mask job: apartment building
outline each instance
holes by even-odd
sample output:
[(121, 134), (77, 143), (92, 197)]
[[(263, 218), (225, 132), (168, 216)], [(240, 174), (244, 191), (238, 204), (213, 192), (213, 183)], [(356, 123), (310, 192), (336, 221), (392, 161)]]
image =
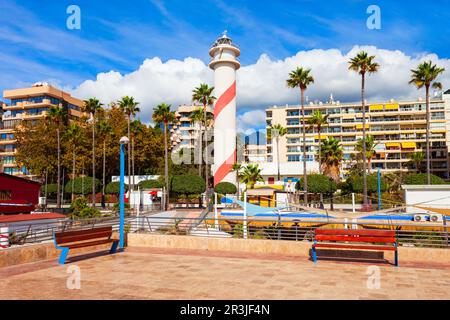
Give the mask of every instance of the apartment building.
[[(191, 115), (196, 109), (201, 108), (203, 109), (203, 106), (189, 105), (182, 105), (178, 107), (175, 113), (177, 118), (177, 122), (171, 126), (170, 131), (172, 146), (172, 152), (179, 152), (182, 148), (193, 149), (197, 145), (199, 137), (200, 131), (200, 123), (193, 123), (191, 120)], [(208, 118), (213, 119), (213, 109), (208, 106), (206, 110)], [(212, 122), (208, 125), (212, 128)], [(213, 131), (211, 128), (211, 133)]]
[(25, 121), (30, 121), (34, 123), (45, 116), (52, 105), (60, 105), (66, 110), (69, 120), (81, 117), (82, 113), (83, 100), (78, 99), (73, 97), (68, 93), (44, 83), (37, 83), (29, 87), (3, 91), (3, 98), (9, 100), (9, 104), (3, 104), (2, 122), (0, 128), (0, 155), (5, 173), (18, 176), (26, 176), (30, 177), (29, 171), (25, 168), (16, 163), (15, 153), (16, 149), (14, 134), (14, 128)]
[[(371, 163), (371, 168), (376, 171), (379, 167), (382, 172), (387, 172), (416, 170), (407, 165), (412, 152), (426, 152), (426, 105), (425, 100), (420, 98), (415, 101), (391, 101), (366, 104), (366, 134), (374, 136), (376, 143), (376, 154)], [(321, 139), (325, 139), (330, 136), (340, 140), (344, 151), (343, 175), (351, 164), (350, 160), (351, 154), (356, 153), (355, 148), (357, 141), (362, 138), (362, 105), (358, 103), (341, 103), (331, 100), (326, 103), (310, 103), (305, 106), (306, 121), (316, 109), (328, 115), (328, 125), (322, 129)], [(433, 97), (430, 102), (430, 125), (431, 161), (432, 173), (447, 179), (449, 178), (450, 115), (450, 90), (437, 97)], [(304, 126), (302, 122), (302, 114), (300, 105), (290, 106), (286, 105), (282, 107), (274, 106), (266, 109), (266, 116), (267, 128), (273, 124), (280, 124), (287, 128), (287, 134), (279, 139), (279, 151), (280, 162), (301, 162), (303, 158), (303, 141), (302, 137)], [(317, 162), (316, 156), (319, 140), (317, 129), (313, 131), (306, 123), (306, 156), (308, 162)], [(275, 141), (267, 140), (267, 153), (268, 161), (275, 161), (277, 149)]]

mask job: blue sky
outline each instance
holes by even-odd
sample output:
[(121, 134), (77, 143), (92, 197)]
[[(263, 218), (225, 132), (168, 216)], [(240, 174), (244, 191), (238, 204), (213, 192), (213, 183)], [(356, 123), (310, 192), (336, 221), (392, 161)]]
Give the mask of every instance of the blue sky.
[[(450, 13), (448, 1), (441, 0), (429, 1), (362, 1), (354, 0), (326, 1), (304, 0), (242, 1), (207, 0), (201, 1), (163, 0), (103, 1), (81, 0), (26, 0), (20, 1), (0, 0), (0, 11), (3, 17), (0, 29), (0, 90), (23, 86), (37, 81), (46, 80), (66, 88), (76, 88), (86, 80), (95, 80), (98, 73), (116, 71), (123, 75), (138, 70), (144, 60), (159, 57), (163, 63), (170, 59), (182, 60), (188, 57), (197, 58), (207, 64), (209, 46), (225, 28), (242, 50), (241, 63), (245, 66), (254, 65), (263, 53), (272, 61), (282, 60), (295, 55), (300, 51), (336, 49), (346, 53), (356, 45), (360, 46), (369, 45), (393, 51), (398, 50), (413, 58), (430, 52), (440, 59), (448, 59), (450, 54)], [(81, 9), (81, 30), (70, 30), (66, 28), (66, 7), (76, 3)], [(370, 30), (366, 27), (367, 7), (373, 3), (381, 8), (381, 30)], [(253, 109), (248, 102), (240, 106), (240, 114)], [(274, 102), (268, 99), (267, 104)]]

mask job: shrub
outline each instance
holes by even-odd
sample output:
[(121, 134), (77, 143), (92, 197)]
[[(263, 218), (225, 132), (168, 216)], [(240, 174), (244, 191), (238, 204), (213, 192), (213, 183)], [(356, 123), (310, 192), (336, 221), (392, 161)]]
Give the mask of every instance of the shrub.
[(221, 182), (217, 184), (214, 189), (218, 194), (224, 194), (222, 195), (231, 194), (235, 194), (237, 191), (237, 189), (235, 185), (229, 182)]
[[(78, 177), (73, 180), (73, 186), (75, 195), (76, 194), (88, 194), (92, 193), (92, 177)], [(72, 180), (69, 180), (66, 184), (64, 189), (66, 193), (71, 193), (72, 191)], [(95, 179), (95, 191), (98, 192), (100, 188), (101, 184), (99, 179)]]
[(164, 182), (160, 180), (145, 180), (140, 182), (139, 181), (138, 185), (140, 189), (147, 189), (160, 188), (164, 187)]
[[(120, 192), (120, 182), (111, 182), (107, 184), (105, 188), (105, 193), (108, 194), (119, 194)], [(128, 185), (126, 184), (124, 184), (124, 188), (125, 192), (128, 191)]]
[(171, 185), (171, 189), (174, 193), (183, 194), (200, 194), (204, 192), (206, 188), (205, 182), (200, 176), (196, 175), (188, 174), (183, 175), (179, 175), (172, 178)]
[[(367, 192), (370, 193), (376, 193), (378, 190), (378, 179), (377, 174), (372, 174), (374, 175), (368, 175), (367, 178)], [(363, 191), (363, 178), (362, 176), (352, 177), (351, 183), (352, 191), (358, 193), (362, 193)], [(385, 192), (387, 189), (387, 185), (383, 178), (381, 178), (381, 192)]]
[[(57, 184), (47, 184), (47, 195), (56, 195), (57, 193)], [(46, 188), (45, 184), (43, 184), (40, 189), (42, 194), (45, 194), (45, 190)], [(63, 191), (61, 187), (61, 192)]]
[[(120, 212), (120, 202), (116, 202), (118, 203), (114, 203), (112, 210), (113, 213), (115, 214), (119, 214)], [(128, 215), (130, 210), (130, 204), (128, 203), (124, 203), (125, 215)]]
[[(311, 174), (307, 176), (308, 192), (315, 193), (320, 193), (329, 194), (334, 193), (337, 189), (337, 185), (334, 180), (327, 176), (319, 174)], [(303, 190), (303, 176), (296, 184), (296, 190)]]
[[(404, 183), (407, 185), (426, 185), (427, 183), (427, 174), (425, 173), (420, 173), (418, 174), (410, 174), (406, 176)], [(431, 175), (431, 184), (446, 184), (446, 182), (441, 178), (435, 175)]]
[(84, 209), (88, 207), (88, 203), (86, 198), (84, 197), (78, 197), (74, 199), (74, 200), (71, 204), (70, 208), (73, 214), (75, 214), (75, 215), (79, 213)]
[(87, 207), (83, 209), (77, 214), (75, 215), (79, 218), (85, 218), (83, 219), (98, 217), (100, 216), (100, 211), (97, 209), (91, 207)]

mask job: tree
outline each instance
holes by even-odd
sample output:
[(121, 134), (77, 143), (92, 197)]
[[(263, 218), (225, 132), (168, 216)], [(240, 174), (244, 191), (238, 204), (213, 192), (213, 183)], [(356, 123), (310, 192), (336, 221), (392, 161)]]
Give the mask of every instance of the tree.
[[(420, 173), (416, 174), (410, 174), (405, 177), (405, 179), (404, 183), (407, 185), (423, 185), (428, 184), (428, 174), (424, 173)], [(446, 184), (445, 180), (435, 175), (431, 175), (430, 178), (430, 184), (436, 185), (437, 184)]]
[(337, 140), (332, 137), (328, 137), (328, 139), (321, 142), (321, 153), (320, 164), (323, 173), (331, 178), (336, 182), (338, 182), (340, 178), (340, 166), (343, 159), (343, 150), (339, 140)]
[(166, 209), (168, 208), (169, 202), (169, 198), (168, 196), (170, 188), (169, 188), (168, 165), (168, 156), (167, 135), (168, 125), (176, 120), (176, 116), (175, 118), (175, 113), (171, 111), (171, 105), (163, 103), (156, 106), (153, 110), (152, 120), (159, 124), (163, 123), (164, 129), (164, 140), (165, 162), (164, 171), (166, 187)]
[(60, 185), (61, 181), (61, 145), (60, 132), (67, 118), (67, 114), (65, 110), (61, 106), (57, 105), (52, 105), (49, 110), (48, 118), (55, 123), (56, 127), (57, 139), (57, 193), (57, 207), (60, 208), (61, 206), (61, 189)]
[(146, 180), (139, 182), (139, 184), (138, 184), (141, 189), (148, 189), (159, 188), (163, 188), (164, 186), (164, 182), (160, 180)]
[[(357, 151), (356, 158), (358, 160), (362, 157), (364, 160), (363, 153), (365, 150), (365, 158), (367, 162), (367, 166), (363, 167), (368, 169), (368, 173), (370, 176), (371, 170), (371, 161), (376, 154), (375, 146), (379, 143), (375, 142), (374, 136), (369, 135), (364, 138), (360, 139), (359, 138), (355, 147), (355, 151)], [(365, 140), (365, 146), (364, 144), (363, 140), (364, 142)]]
[(178, 175), (173, 177), (171, 184), (172, 188), (171, 189), (174, 193), (181, 194), (200, 194), (204, 192), (206, 187), (204, 180), (200, 176), (188, 174), (184, 175)]
[[(373, 175), (368, 175), (366, 180), (367, 184), (367, 190), (369, 194), (376, 193), (377, 193), (378, 189), (378, 178), (377, 174), (371, 174)], [(358, 176), (351, 179), (351, 183), (352, 191), (356, 193), (360, 193), (363, 191), (364, 187), (364, 181), (363, 176)], [(387, 190), (388, 186), (383, 177), (382, 176), (380, 186), (381, 192), (385, 192)]]
[(72, 152), (72, 178), (71, 176), (72, 181), (71, 200), (73, 201), (74, 199), (73, 182), (76, 177), (76, 156), (77, 150), (79, 146), (83, 141), (84, 139), (83, 134), (83, 130), (79, 125), (75, 123), (71, 123), (64, 134), (63, 139), (71, 146)]
[(426, 99), (426, 160), (427, 180), (427, 184), (431, 184), (431, 174), (430, 151), (429, 135), (430, 127), (430, 110), (429, 93), (430, 87), (437, 89), (442, 89), (442, 84), (435, 81), (439, 75), (445, 71), (445, 69), (438, 67), (430, 61), (428, 62), (424, 62), (418, 65), (417, 69), (411, 71), (411, 79), (408, 83), (413, 84), (419, 89), (425, 87)]
[[(366, 141), (366, 122), (365, 113), (366, 109), (365, 104), (365, 80), (366, 74), (371, 74), (376, 73), (379, 69), (379, 64), (373, 61), (375, 58), (375, 56), (369, 56), (367, 52), (361, 50), (354, 58), (350, 59), (349, 64), (349, 70), (357, 72), (361, 75), (361, 97), (363, 120), (363, 140)], [(366, 167), (366, 146), (367, 145), (363, 144), (363, 149), (362, 153), (363, 165), (363, 202), (364, 206), (367, 206), (367, 190)]]
[(410, 154), (409, 157), (408, 165), (412, 166), (416, 169), (418, 173), (421, 173), (422, 171), (422, 164), (425, 158), (425, 153), (421, 152), (414, 152)]
[[(141, 111), (138, 107), (139, 103), (135, 101), (133, 97), (125, 96), (124, 95), (118, 103), (120, 109), (127, 117), (127, 135), (131, 140), (131, 132), (130, 134), (131, 126), (131, 118), (135, 116), (137, 112)], [(135, 177), (131, 178), (131, 143), (128, 143), (128, 174), (130, 181), (131, 190), (134, 190), (134, 178)]]
[[(203, 112), (204, 116), (203, 119), (205, 131), (204, 137), (205, 143), (205, 148), (207, 148), (208, 140), (207, 106), (213, 105), (216, 98), (212, 94), (214, 87), (210, 87), (206, 84), (202, 83), (199, 87), (197, 87), (193, 90), (192, 99), (195, 102), (199, 103), (203, 105)], [(206, 195), (206, 202), (209, 203), (209, 196), (208, 192), (209, 182), (209, 155), (207, 152), (205, 160), (205, 173)]]
[(135, 184), (134, 180), (135, 174), (135, 141), (137, 136), (145, 130), (143, 125), (139, 119), (131, 122), (130, 127), (131, 139), (131, 153), (132, 173), (132, 180), (133, 189)]
[(304, 201), (306, 205), (308, 201), (307, 196), (307, 180), (306, 157), (306, 135), (305, 120), (304, 97), (304, 93), (310, 84), (314, 84), (314, 78), (310, 75), (311, 69), (303, 69), (302, 67), (298, 67), (294, 71), (290, 72), (289, 77), (287, 80), (287, 84), (289, 88), (300, 88), (300, 93), (301, 101), (303, 133), (303, 165), (304, 197)]
[(102, 182), (102, 207), (105, 208), (105, 198), (106, 176), (106, 144), (108, 137), (112, 136), (114, 132), (112, 126), (106, 121), (104, 120), (98, 123), (98, 131), (101, 138), (103, 142), (103, 151)]
[(92, 191), (92, 207), (95, 207), (96, 200), (95, 193), (95, 183), (94, 185), (95, 179), (95, 140), (96, 118), (96, 114), (102, 109), (102, 105), (103, 105), (98, 99), (94, 98), (88, 98), (90, 99), (84, 101), (84, 111), (90, 114), (92, 118), (92, 175), (94, 179), (93, 178)]
[[(94, 179), (91, 177), (79, 177), (74, 179), (73, 184), (74, 188), (73, 189), (75, 194), (80, 195), (86, 195), (90, 193), (89, 189), (90, 185), (94, 185), (94, 193), (100, 189), (101, 183), (99, 179)], [(69, 193), (72, 189), (72, 181), (70, 180), (66, 183), (65, 188), (65, 192)]]
[(312, 115), (308, 120), (308, 124), (310, 124), (313, 128), (314, 130), (314, 127), (317, 127), (318, 133), (318, 137), (319, 141), (318, 148), (319, 169), (319, 172), (321, 175), (322, 171), (320, 164), (321, 154), (321, 136), (322, 128), (323, 126), (328, 124), (328, 119), (329, 115), (324, 115), (319, 111), (321, 110), (315, 110)]
[(227, 182), (221, 182), (217, 184), (214, 189), (216, 193), (224, 195), (229, 194), (234, 194), (237, 192), (237, 188), (236, 187), (233, 183)]
[(277, 180), (279, 181), (281, 180), (280, 173), (279, 152), (279, 138), (287, 134), (287, 129), (279, 124), (274, 124), (276, 125), (271, 125), (267, 133), (267, 138), (270, 139), (275, 138), (277, 147)]
[[(120, 182), (109, 182), (104, 189), (106, 194), (110, 194), (119, 195), (120, 193)], [(124, 184), (125, 191), (128, 191), (128, 185), (126, 184)]]
[(242, 168), (242, 164), (238, 162), (235, 162), (232, 167), (232, 172), (233, 170), (236, 174), (237, 188), (237, 196), (239, 196), (239, 192), (240, 186), (239, 179), (240, 171)]
[[(335, 181), (331, 178), (327, 176), (320, 174), (309, 174), (308, 177), (308, 190), (310, 193), (327, 194), (333, 194), (337, 189), (337, 185)], [(296, 184), (296, 190), (303, 190), (303, 177)]]
[(190, 117), (190, 121), (195, 124), (196, 122), (199, 126), (198, 139), (199, 162), (198, 167), (199, 170), (198, 173), (200, 177), (202, 174), (202, 156), (203, 152), (202, 141), (202, 124), (204, 116), (202, 108), (197, 108), (191, 113)]
[(241, 182), (246, 184), (246, 189), (253, 189), (255, 184), (258, 182), (264, 182), (264, 178), (263, 180), (261, 173), (261, 170), (257, 164), (248, 164), (247, 166), (243, 167), (243, 168), (239, 176)]

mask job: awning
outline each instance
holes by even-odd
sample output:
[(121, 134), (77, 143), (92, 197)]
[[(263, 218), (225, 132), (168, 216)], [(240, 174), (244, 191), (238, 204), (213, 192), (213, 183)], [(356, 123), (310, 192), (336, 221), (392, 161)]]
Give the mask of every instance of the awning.
[(383, 110), (383, 106), (382, 104), (378, 104), (376, 105), (370, 105), (370, 111), (381, 111)]
[(386, 104), (385, 106), (385, 110), (397, 110), (399, 109), (399, 105), (395, 103), (390, 103), (392, 104)]
[[(363, 125), (361, 124), (357, 124), (356, 127), (356, 129), (362, 129), (363, 127)], [(367, 124), (365, 125), (366, 129), (369, 129), (371, 127), (369, 126), (371, 125)]]
[(402, 142), (401, 145), (402, 148), (407, 149), (415, 149), (416, 147), (416, 143), (414, 142)]
[(400, 143), (386, 143), (386, 147), (400, 147)]
[[(327, 136), (325, 135), (321, 135), (320, 139), (321, 137), (321, 140), (326, 140), (327, 138)], [(314, 139), (319, 139), (319, 136), (317, 135), (315, 135)]]

